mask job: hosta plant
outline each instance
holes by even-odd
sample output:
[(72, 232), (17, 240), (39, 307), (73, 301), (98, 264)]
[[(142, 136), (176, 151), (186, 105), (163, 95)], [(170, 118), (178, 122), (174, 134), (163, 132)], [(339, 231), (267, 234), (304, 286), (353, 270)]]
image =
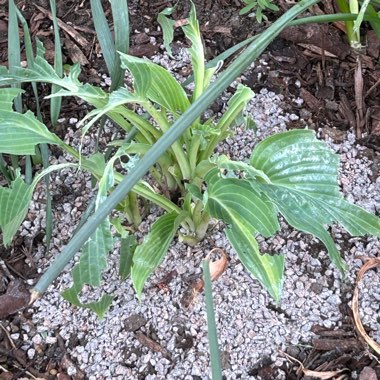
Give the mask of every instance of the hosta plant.
[[(220, 120), (206, 119), (200, 111), (205, 111), (204, 100), (226, 86), (217, 80), (211, 83), (217, 66), (206, 69), (201, 38), (193, 6), (187, 22), (183, 29), (191, 44), (189, 51), (193, 67), (194, 83), (192, 92), (186, 91), (167, 70), (149, 61), (120, 53), (121, 64), (130, 74), (133, 80), (131, 88), (123, 87), (109, 94), (100, 89), (78, 81), (79, 67), (75, 64), (66, 76), (60, 78), (43, 57), (43, 46), (39, 43), (33, 66), (26, 68), (0, 68), (0, 84), (5, 85), (18, 82), (41, 82), (54, 84), (62, 89), (53, 96), (76, 96), (82, 98), (95, 108), (83, 119), (83, 134), (87, 133), (99, 118), (106, 115), (125, 132), (126, 139), (110, 142), (114, 154), (107, 161), (105, 154), (97, 153), (85, 158), (79, 148), (70, 147), (37, 120), (31, 112), (17, 113), (11, 109), (12, 101), (21, 90), (5, 88), (0, 92), (0, 152), (8, 154), (33, 154), (36, 145), (43, 143), (57, 145), (75, 158), (77, 167), (90, 172), (98, 181), (95, 215), (88, 220), (92, 229), (82, 229), (72, 238), (73, 253), (83, 245), (80, 260), (73, 270), (73, 286), (64, 292), (64, 296), (74, 304), (87, 307), (102, 315), (113, 299), (110, 295), (105, 295), (97, 302), (82, 304), (79, 295), (84, 285), (99, 286), (107, 263), (107, 254), (113, 247), (112, 224), (121, 240), (120, 274), (124, 277), (131, 274), (133, 284), (139, 297), (150, 274), (158, 267), (181, 226), (181, 240), (193, 244), (203, 238), (211, 219), (219, 219), (225, 223), (227, 236), (241, 261), (250, 273), (261, 282), (275, 300), (279, 300), (283, 278), (284, 258), (281, 254), (272, 252), (260, 253), (256, 238), (258, 234), (268, 238), (278, 231), (280, 213), (294, 227), (318, 237), (326, 246), (332, 261), (344, 273), (345, 265), (327, 229), (332, 223), (338, 223), (353, 235), (380, 234), (380, 223), (377, 217), (345, 201), (340, 194), (337, 182), (338, 157), (309, 130), (298, 130), (277, 134), (258, 144), (247, 162), (232, 161), (227, 157), (213, 156), (214, 148), (229, 132), (229, 128), (254, 94), (248, 87), (238, 86)], [(10, 188), (0, 188), (0, 225), (3, 231), (4, 244), (9, 244), (26, 213), (33, 189), (18, 176)], [(159, 206), (166, 212), (156, 220), (142, 243), (138, 246), (128, 231), (133, 224), (137, 225), (140, 217), (138, 199), (144, 199)], [(258, 55), (289, 21), (314, 1), (301, 1), (256, 40), (252, 52)], [(49, 269), (36, 286), (36, 290), (39, 294), (59, 273), (70, 258), (70, 254), (57, 257), (56, 268)], [(225, 82), (248, 65), (240, 57), (220, 76)], [(185, 117), (191, 118), (191, 127), (182, 134), (177, 127)], [(136, 169), (150, 166), (150, 180), (137, 182), (143, 174)], [(172, 134), (177, 132), (165, 152), (160, 151)], [(111, 199), (117, 212), (111, 220), (109, 216)], [(126, 198), (123, 186), (134, 186), (132, 191)]]

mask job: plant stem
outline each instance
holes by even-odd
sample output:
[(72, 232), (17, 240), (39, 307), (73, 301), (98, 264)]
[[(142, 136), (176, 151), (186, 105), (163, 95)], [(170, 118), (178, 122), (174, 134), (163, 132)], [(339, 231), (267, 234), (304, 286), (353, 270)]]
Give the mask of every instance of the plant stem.
[[(181, 171), (183, 179), (191, 179), (191, 172), (189, 163), (183, 148), (181, 144), (181, 139), (177, 139), (174, 143), (171, 148), (172, 148), (176, 161), (177, 161)], [(170, 125), (162, 113), (163, 111), (157, 111), (154, 106), (146, 104), (144, 107), (147, 111), (155, 120), (157, 122), (164, 133), (168, 131), (170, 127)]]
[(201, 142), (201, 135), (197, 134), (193, 134), (189, 150), (189, 155), (188, 153), (191, 172), (191, 178), (194, 178), (195, 174), (195, 169), (198, 162), (198, 155), (199, 149)]

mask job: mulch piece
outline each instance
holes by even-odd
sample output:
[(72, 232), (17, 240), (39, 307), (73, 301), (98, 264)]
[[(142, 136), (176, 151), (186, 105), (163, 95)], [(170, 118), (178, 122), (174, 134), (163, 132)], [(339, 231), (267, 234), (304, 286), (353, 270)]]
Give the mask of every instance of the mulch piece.
[(351, 379), (351, 373), (356, 372), (361, 380), (375, 380), (380, 377), (380, 366), (378, 361), (374, 355), (369, 351), (367, 347), (357, 335), (351, 324), (334, 330), (324, 328), (323, 326), (315, 325), (312, 331), (318, 336), (312, 340), (311, 348), (306, 345), (302, 348), (298, 346), (296, 351), (293, 347), (283, 355), (289, 360), (282, 368), (287, 374), (287, 379), (291, 380), (328, 379)]

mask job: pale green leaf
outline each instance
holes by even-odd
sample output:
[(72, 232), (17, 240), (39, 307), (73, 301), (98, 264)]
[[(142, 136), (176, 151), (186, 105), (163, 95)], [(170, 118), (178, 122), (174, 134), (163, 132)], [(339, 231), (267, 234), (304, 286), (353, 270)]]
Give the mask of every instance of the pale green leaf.
[[(194, 77), (194, 81), (195, 87), (193, 95), (193, 101), (197, 99), (202, 93), (207, 84), (205, 80), (205, 65), (204, 50), (200, 30), (198, 21), (196, 15), (196, 9), (194, 4), (192, 1), (190, 13), (188, 19), (188, 24), (182, 27), (186, 37), (191, 41), (191, 47), (187, 49), (190, 55), (191, 59)], [(208, 74), (208, 80), (212, 77)]]
[(34, 155), (37, 144), (47, 143), (61, 145), (61, 140), (54, 134), (50, 133), (44, 124), (37, 120), (33, 113), (29, 111), (24, 114), (16, 113), (18, 112), (0, 110), (0, 152), (18, 155)]
[(174, 116), (183, 113), (191, 105), (183, 88), (167, 70), (162, 67), (147, 60), (121, 53), (120, 52), (122, 67), (127, 69), (132, 74), (134, 82), (134, 90), (138, 96), (150, 98), (150, 100), (171, 111)]
[(239, 258), (245, 267), (264, 287), (274, 299), (277, 302), (279, 302), (284, 276), (284, 256), (280, 254), (271, 255), (269, 254), (261, 254), (256, 240), (253, 236), (251, 231), (245, 226), (243, 220), (239, 223), (235, 223), (226, 229), (226, 236), (238, 254)]
[(150, 275), (161, 263), (178, 228), (180, 221), (178, 214), (174, 212), (160, 216), (153, 225), (150, 232), (145, 238), (142, 244), (137, 247), (134, 254), (131, 275), (133, 284), (139, 298), (140, 298), (145, 283)]
[(128, 235), (121, 238), (120, 257), (119, 270), (119, 274), (122, 279), (126, 279), (130, 274), (133, 263), (133, 255), (137, 245), (135, 237), (132, 235)]
[(158, 14), (157, 20), (161, 27), (163, 32), (163, 36), (164, 46), (169, 56), (173, 58), (171, 46), (172, 41), (173, 43), (174, 35), (174, 29), (175, 21), (165, 16), (171, 16), (174, 9), (174, 7), (169, 7), (171, 8), (166, 8)]
[[(111, 231), (111, 224), (108, 215), (99, 225), (95, 231), (83, 246), (79, 263), (72, 269), (73, 283), (71, 288), (65, 290), (62, 294), (64, 298), (75, 305), (89, 308), (98, 314), (105, 313), (103, 307), (110, 305), (112, 298), (103, 296), (101, 300), (93, 303), (83, 303), (79, 300), (78, 295), (85, 284), (96, 286), (100, 286), (103, 272), (107, 266), (107, 254), (113, 247), (113, 237)], [(104, 170), (103, 176), (99, 182), (99, 188), (96, 200), (96, 210), (101, 204), (107, 197), (108, 192), (114, 184), (114, 173), (113, 166), (115, 161), (122, 154), (120, 150), (108, 162)], [(100, 158), (95, 157), (95, 162)]]
[(109, 96), (107, 104), (103, 107), (95, 109), (89, 113), (81, 120), (81, 124), (88, 120), (92, 118), (92, 120), (86, 124), (85, 128), (83, 128), (83, 135), (85, 135), (89, 128), (98, 120), (104, 115), (108, 113), (118, 107), (128, 103), (141, 104), (147, 102), (147, 98), (139, 96), (130, 92), (124, 87), (112, 92)]
[(37, 53), (32, 67), (23, 68), (19, 67), (14, 68), (11, 72), (4, 66), (0, 67), (0, 85), (11, 84), (17, 82), (40, 82), (53, 83), (59, 85), (63, 85), (66, 81), (73, 90), (75, 85), (79, 85), (78, 77), (80, 72), (79, 65), (75, 64), (68, 77), (60, 78), (57, 74), (52, 66), (48, 63), (44, 57), (45, 50), (40, 40), (36, 39)]
[(3, 242), (4, 246), (9, 246), (13, 238), (25, 217), (29, 206), (33, 191), (33, 187), (25, 183), (18, 173), (15, 180), (11, 184), (10, 188), (0, 187), (0, 226), (3, 233)]
[(47, 169), (36, 175), (31, 185), (26, 184), (20, 175), (19, 171), (16, 172), (16, 178), (11, 184), (9, 188), (5, 187), (0, 187), (0, 225), (3, 235), (3, 242), (4, 246), (8, 246), (12, 241), (13, 238), (25, 217), (26, 216), (33, 192), (38, 182), (46, 175), (54, 171), (69, 167), (74, 167), (74, 164), (63, 164), (59, 165), (52, 165)]
[(72, 304), (78, 307), (86, 308), (96, 313), (99, 318), (103, 318), (110, 305), (112, 304), (113, 297), (107, 294), (102, 295), (102, 297), (98, 301), (83, 303), (79, 300), (78, 295), (75, 288), (71, 288), (67, 289), (61, 293), (64, 298)]
[(16, 97), (24, 92), (24, 91), (18, 88), (2, 88), (0, 92), (0, 110), (8, 111), (12, 111), (13, 109), (13, 102)]
[(109, 222), (106, 218), (100, 225), (90, 239), (86, 243), (83, 248), (80, 260), (80, 265), (77, 265), (78, 271), (77, 276), (73, 274), (74, 283), (88, 284), (94, 286), (100, 286), (102, 273), (107, 266), (106, 254), (113, 248), (113, 241)]

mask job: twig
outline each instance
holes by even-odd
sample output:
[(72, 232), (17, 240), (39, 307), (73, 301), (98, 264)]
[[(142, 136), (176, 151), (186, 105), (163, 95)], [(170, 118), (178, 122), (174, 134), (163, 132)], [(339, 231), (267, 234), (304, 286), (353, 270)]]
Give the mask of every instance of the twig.
[(12, 348), (16, 350), (17, 348), (12, 339), (8, 331), (3, 325), (0, 321), (0, 326), (2, 330), (3, 330), (7, 337), (12, 347)]
[(376, 87), (380, 85), (380, 78), (379, 78), (374, 85), (370, 87), (368, 91), (366, 92), (365, 97), (369, 96), (376, 88)]

